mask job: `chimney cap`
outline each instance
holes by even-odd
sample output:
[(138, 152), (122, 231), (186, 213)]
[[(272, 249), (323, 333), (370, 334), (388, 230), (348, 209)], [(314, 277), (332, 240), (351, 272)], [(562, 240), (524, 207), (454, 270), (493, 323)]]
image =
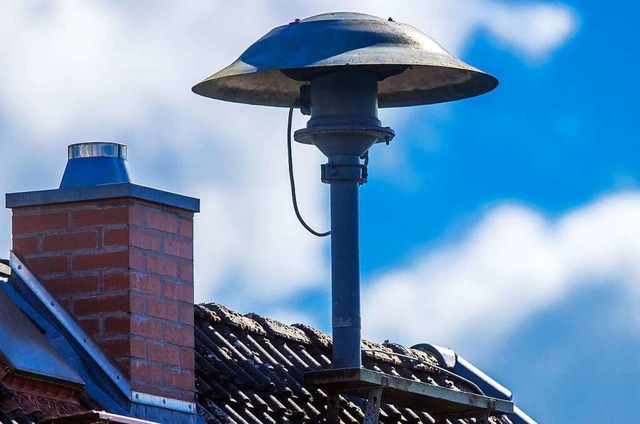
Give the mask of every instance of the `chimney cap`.
[(68, 159), (62, 180), (58, 189), (13, 193), (6, 193), (6, 208), (15, 208), (63, 203), (78, 202), (122, 198), (132, 198), (194, 212), (200, 212), (200, 203), (199, 199), (131, 183), (127, 162), (127, 145), (113, 142), (100, 141), (76, 143), (68, 146)]
[(118, 143), (108, 142), (85, 142), (69, 145), (68, 150), (68, 161), (59, 188), (64, 189), (79, 187), (86, 187), (110, 184), (126, 183), (131, 181), (126, 159), (126, 146)]
[(94, 141), (92, 142), (84, 142), (73, 144), (68, 146), (68, 159), (92, 158), (97, 157), (106, 157), (117, 158), (127, 160), (127, 149), (126, 145), (114, 142), (100, 141)]

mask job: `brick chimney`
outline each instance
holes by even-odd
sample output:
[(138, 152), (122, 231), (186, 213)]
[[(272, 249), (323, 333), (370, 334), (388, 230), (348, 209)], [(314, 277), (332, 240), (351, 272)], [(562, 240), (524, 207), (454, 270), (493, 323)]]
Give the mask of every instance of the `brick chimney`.
[(126, 160), (126, 147), (115, 143), (83, 143), (69, 146), (69, 160), (59, 189), (42, 191), (7, 194), (7, 207), (13, 211), (13, 250), (39, 278), (45, 287), (61, 301), (84, 328), (130, 379), (132, 391), (190, 402), (194, 401), (195, 383), (194, 371), (193, 288), (193, 216), (199, 209), (199, 200), (130, 183)]

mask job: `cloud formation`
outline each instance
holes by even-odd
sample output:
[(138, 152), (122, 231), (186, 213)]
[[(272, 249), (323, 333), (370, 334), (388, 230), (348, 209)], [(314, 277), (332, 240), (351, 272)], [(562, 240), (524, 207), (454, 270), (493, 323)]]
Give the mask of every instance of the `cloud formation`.
[[(246, 2), (190, 1), (188, 7), (176, 1), (117, 2), (103, 1), (78, 2), (69, 0), (50, 1), (4, 1), (0, 6), (0, 120), (2, 131), (0, 145), (5, 156), (13, 158), (0, 187), (4, 193), (56, 187), (65, 165), (65, 145), (85, 140), (116, 140), (129, 145), (129, 162), (137, 182), (202, 198), (202, 212), (196, 220), (196, 300), (217, 299), (238, 307), (274, 302), (317, 285), (327, 277), (326, 242), (309, 237), (298, 225), (290, 207), (284, 141), (285, 111), (234, 105), (200, 98), (189, 91), (192, 84), (234, 60), (247, 46), (272, 27), (321, 12), (349, 9), (385, 16), (392, 9), (396, 20), (409, 22), (433, 36), (454, 53), (461, 53), (477, 31), (487, 30), (521, 55), (550, 53), (564, 42), (574, 16), (563, 7), (551, 5), (527, 8), (510, 6), (506, 1), (488, 0), (453, 2), (443, 0), (395, 2), (392, 8), (386, 1), (363, 1), (293, 2), (277, 8), (268, 0)], [(324, 160), (313, 148), (295, 146), (301, 206), (308, 221), (320, 228), (328, 228), (325, 199), (326, 188), (318, 180), (318, 164)], [(6, 252), (10, 238), (8, 212), (1, 212), (0, 245)], [(534, 35), (526, 40), (507, 23), (514, 22)], [(299, 128), (305, 123), (299, 118), (294, 125)], [(223, 283), (234, 282), (230, 292)]]
[(575, 33), (578, 23), (575, 13), (567, 7), (555, 4), (502, 4), (494, 3), (494, 7), (489, 10), (485, 8), (485, 13), (492, 15), (485, 20), (486, 30), (499, 41), (532, 61), (540, 61), (547, 58), (553, 51)]
[(640, 300), (638, 288), (640, 281), (640, 226), (634, 224), (640, 221), (640, 192), (628, 192), (605, 197), (555, 218), (549, 218), (531, 208), (514, 204), (505, 204), (490, 211), (459, 240), (420, 255), (404, 268), (389, 271), (373, 280), (363, 291), (364, 334), (375, 340), (390, 338), (409, 344), (425, 341), (453, 346), (461, 351), (488, 352), (493, 343), (513, 331), (526, 319), (563, 300), (577, 288), (592, 284), (622, 284), (637, 305)]

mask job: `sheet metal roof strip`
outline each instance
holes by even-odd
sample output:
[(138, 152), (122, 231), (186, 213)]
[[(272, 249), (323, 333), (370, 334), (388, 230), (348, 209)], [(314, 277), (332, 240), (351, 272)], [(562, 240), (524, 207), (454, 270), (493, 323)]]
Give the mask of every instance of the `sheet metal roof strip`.
[(84, 382), (78, 374), (51, 345), (45, 337), (33, 323), (11, 300), (4, 291), (0, 289), (0, 339), (3, 343), (0, 347), (0, 360), (10, 373), (34, 378), (68, 386), (79, 388), (84, 387)]

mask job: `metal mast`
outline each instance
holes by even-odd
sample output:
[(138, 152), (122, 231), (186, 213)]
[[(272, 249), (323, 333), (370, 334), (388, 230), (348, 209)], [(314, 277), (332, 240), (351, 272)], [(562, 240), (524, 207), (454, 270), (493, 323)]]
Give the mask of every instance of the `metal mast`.
[(331, 229), (333, 352), (332, 368), (361, 368), (360, 277), (358, 215), (358, 186), (367, 181), (367, 169), (360, 159), (376, 142), (389, 142), (394, 136), (394, 130), (383, 126), (378, 119), (378, 107), (398, 107), (452, 101), (485, 93), (496, 87), (498, 82), (495, 78), (453, 57), (429, 37), (409, 25), (358, 13), (329, 13), (301, 20), (274, 29), (252, 45), (231, 65), (207, 78), (193, 87), (194, 93), (221, 100), (253, 104), (286, 107), (300, 107), (311, 115), (306, 128), (295, 132), (295, 141), (315, 145), (329, 160), (322, 168), (322, 181), (331, 185)]

